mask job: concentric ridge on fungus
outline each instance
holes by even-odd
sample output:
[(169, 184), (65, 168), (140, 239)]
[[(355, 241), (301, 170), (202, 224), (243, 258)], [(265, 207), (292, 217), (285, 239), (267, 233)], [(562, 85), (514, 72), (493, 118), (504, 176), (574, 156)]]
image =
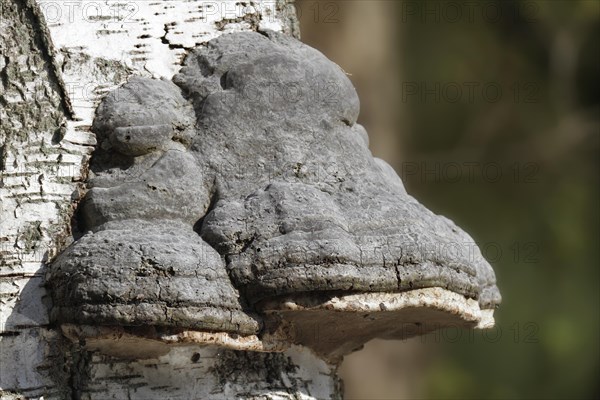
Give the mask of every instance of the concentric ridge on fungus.
[(192, 51), (173, 82), (136, 77), (107, 96), (98, 108), (93, 127), (99, 142), (92, 160), (88, 191), (77, 212), (84, 235), (63, 252), (52, 265), (49, 278), (54, 299), (53, 316), (60, 321), (100, 325), (149, 325), (251, 334), (260, 331), (260, 318), (253, 310), (257, 304), (286, 296), (331, 293), (397, 292), (437, 286), (478, 301), (480, 309), (491, 309), (501, 301), (493, 271), (471, 238), (449, 219), (433, 214), (405, 192), (401, 180), (387, 163), (370, 155), (366, 130), (356, 122), (360, 107), (356, 91), (343, 71), (319, 52), (283, 34), (246, 32), (224, 35)]

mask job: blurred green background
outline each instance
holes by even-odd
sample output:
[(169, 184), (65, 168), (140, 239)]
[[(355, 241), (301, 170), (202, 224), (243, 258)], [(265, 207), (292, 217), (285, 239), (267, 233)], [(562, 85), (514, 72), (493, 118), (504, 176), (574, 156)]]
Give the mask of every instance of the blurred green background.
[(487, 332), (450, 330), (403, 342), (374, 341), (346, 359), (340, 371), (345, 379), (345, 394), (347, 399), (446, 398), (600, 398), (599, 298), (600, 201), (599, 197), (600, 79), (600, 1), (348, 1), (302, 1), (297, 1), (303, 40), (336, 61), (350, 76), (361, 98), (361, 122), (370, 134), (372, 152), (390, 163), (403, 179), (409, 193), (437, 213), (447, 216), (472, 235), (495, 269), (504, 301), (496, 313), (497, 327)]

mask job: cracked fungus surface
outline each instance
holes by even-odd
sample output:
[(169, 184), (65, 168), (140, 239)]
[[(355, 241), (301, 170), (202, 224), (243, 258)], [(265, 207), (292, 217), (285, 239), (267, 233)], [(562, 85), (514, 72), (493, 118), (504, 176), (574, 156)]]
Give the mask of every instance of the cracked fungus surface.
[(82, 236), (59, 256), (50, 270), (55, 319), (71, 322), (116, 325), (153, 325), (254, 334), (260, 329), (260, 318), (253, 310), (256, 303), (279, 296), (310, 293), (391, 292), (439, 286), (478, 301), (482, 309), (492, 308), (501, 301), (493, 271), (471, 238), (447, 218), (433, 214), (405, 192), (400, 179), (387, 163), (371, 156), (365, 129), (356, 122), (359, 111), (358, 95), (343, 71), (319, 52), (283, 34), (247, 32), (224, 35), (190, 52), (181, 71), (171, 81), (134, 78), (107, 96), (98, 108), (93, 127), (99, 142), (92, 160), (88, 192), (77, 210)]

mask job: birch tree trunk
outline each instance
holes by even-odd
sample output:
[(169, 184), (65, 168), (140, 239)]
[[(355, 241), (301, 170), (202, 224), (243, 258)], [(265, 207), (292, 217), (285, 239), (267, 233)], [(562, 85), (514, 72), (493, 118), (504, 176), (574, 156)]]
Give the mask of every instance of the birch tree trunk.
[(176, 347), (160, 358), (141, 360), (123, 360), (91, 351), (64, 338), (59, 329), (51, 324), (48, 317), (48, 296), (44, 288), (45, 265), (70, 242), (73, 211), (83, 192), (87, 166), (95, 140), (90, 128), (96, 106), (104, 95), (134, 75), (170, 79), (178, 70), (186, 50), (228, 31), (271, 29), (298, 36), (298, 28), (293, 6), (284, 0), (258, 1), (243, 3), (232, 1), (78, 1), (0, 0), (0, 363), (0, 398), (5, 399), (39, 398), (48, 399), (289, 399), (340, 398), (340, 385), (335, 376), (335, 369), (302, 347), (294, 346), (284, 353), (261, 353), (227, 350), (217, 347)]

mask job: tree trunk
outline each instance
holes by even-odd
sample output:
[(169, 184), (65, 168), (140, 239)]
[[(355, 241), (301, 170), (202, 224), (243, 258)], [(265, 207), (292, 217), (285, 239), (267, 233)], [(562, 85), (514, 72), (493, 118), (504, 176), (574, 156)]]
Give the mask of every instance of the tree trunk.
[(78, 1), (58, 2), (39, 0), (0, 0), (0, 86), (0, 394), (2, 399), (38, 398), (51, 399), (231, 399), (319, 399), (340, 397), (340, 386), (334, 368), (303, 347), (293, 346), (283, 354), (227, 350), (217, 346), (175, 347), (166, 355), (151, 359), (122, 359), (87, 350), (65, 338), (58, 327), (51, 324), (48, 315), (48, 296), (44, 288), (45, 265), (70, 243), (73, 212), (84, 191), (87, 165), (96, 140), (90, 129), (96, 107), (103, 96), (133, 75), (171, 79), (178, 69), (186, 50), (228, 31), (270, 29), (299, 35), (293, 7), (284, 0), (241, 3), (235, 1), (103, 2)]

